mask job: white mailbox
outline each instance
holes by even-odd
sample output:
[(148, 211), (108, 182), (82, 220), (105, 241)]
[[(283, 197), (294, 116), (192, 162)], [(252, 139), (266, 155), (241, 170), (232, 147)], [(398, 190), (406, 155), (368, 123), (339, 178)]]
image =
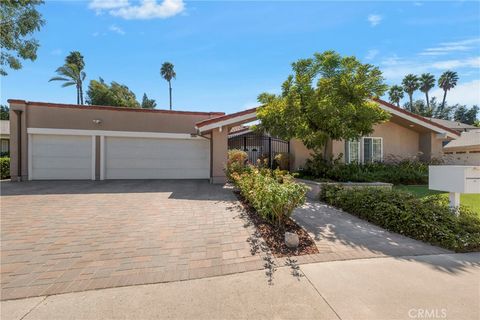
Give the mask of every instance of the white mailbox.
[(452, 207), (458, 207), (460, 204), (460, 193), (480, 193), (480, 166), (461, 166), (441, 165), (439, 166), (429, 166), (429, 189), (441, 191), (446, 191), (450, 193), (450, 203)]

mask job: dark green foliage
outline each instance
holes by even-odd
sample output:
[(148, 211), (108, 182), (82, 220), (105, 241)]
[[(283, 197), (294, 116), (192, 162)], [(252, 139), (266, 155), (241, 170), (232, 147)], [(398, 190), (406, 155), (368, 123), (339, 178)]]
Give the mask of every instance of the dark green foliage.
[(443, 98), (442, 101), (442, 106), (444, 106), (446, 102), (446, 100), (447, 92), (452, 89), (456, 86), (459, 78), (457, 73), (453, 71), (445, 71), (440, 77), (438, 80), (438, 87), (440, 87), (444, 92)]
[(0, 120), (9, 120), (9, 107), (5, 105), (1, 105), (0, 108)]
[(409, 98), (410, 105), (413, 105), (413, 93), (420, 88), (420, 84), (419, 80), (417, 76), (413, 74), (407, 74), (402, 81), (402, 86), (404, 91), (408, 94)]
[(176, 78), (176, 73), (174, 70), (174, 66), (172, 63), (168, 62), (164, 62), (161, 67), (160, 72), (161, 76), (168, 82), (169, 86), (169, 101), (170, 111), (172, 108), (172, 93), (171, 80)]
[(85, 64), (83, 55), (78, 51), (72, 51), (65, 59), (65, 64), (72, 64), (76, 65), (79, 71), (83, 71)]
[(388, 113), (382, 110), (371, 98), (383, 95), (387, 88), (384, 82), (381, 71), (373, 65), (363, 64), (353, 56), (342, 56), (334, 51), (326, 51), (322, 53), (317, 53), (311, 58), (298, 60), (292, 64), (292, 73), (282, 85), (280, 94), (261, 93), (258, 98), (262, 106), (257, 109), (257, 116), (260, 121), (260, 127), (272, 135), (287, 140), (294, 138), (301, 140), (308, 148), (317, 151), (323, 150), (329, 139), (356, 139), (373, 131), (373, 125), (387, 121), (390, 117)]
[(438, 100), (434, 97), (430, 99), (429, 104), (426, 104), (424, 100), (415, 100), (412, 107), (409, 102), (405, 103), (403, 107), (406, 110), (419, 115), (426, 117), (431, 117), (439, 119), (443, 119), (447, 120), (451, 119), (451, 116), (456, 107), (456, 106), (441, 105), (436, 101)]
[(477, 119), (477, 115), (479, 110), (478, 106), (474, 105), (472, 108), (468, 109), (466, 105), (458, 105), (458, 103), (455, 107), (456, 109), (454, 115), (454, 120), (457, 121), (467, 124), (474, 125), (474, 124)]
[(0, 160), (0, 177), (1, 179), (5, 179), (10, 178), (10, 158), (8, 157), (1, 157)]
[(44, 3), (40, 0), (2, 0), (0, 8), (0, 45), (1, 49), (0, 58), (0, 75), (4, 76), (8, 74), (5, 69), (6, 66), (14, 70), (22, 69), (22, 65), (19, 59), (34, 61), (37, 57), (37, 50), (39, 46), (39, 42), (30, 36), (36, 31), (39, 31), (45, 22), (42, 18), (41, 14), (37, 11), (36, 6)]
[(90, 81), (87, 93), (87, 103), (90, 104), (95, 105), (114, 106), (130, 108), (139, 108), (140, 105), (136, 98), (135, 94), (126, 86), (113, 81), (112, 81), (110, 85), (106, 84), (100, 77), (99, 81), (95, 80)]
[(345, 182), (382, 182), (407, 185), (414, 184), (428, 184), (428, 164), (420, 161), (404, 160), (394, 163), (379, 163), (357, 164), (356, 163), (348, 164), (342, 163), (337, 160), (331, 161), (324, 160), (321, 155), (314, 155), (311, 159), (307, 160), (304, 170), (300, 173), (301, 177), (321, 180)]
[(322, 188), (321, 199), (327, 203), (391, 231), (419, 240), (459, 252), (480, 251), (480, 219), (473, 211), (461, 206), (457, 217), (444, 199), (436, 195), (420, 199), (409, 193), (396, 190), (387, 190), (376, 188), (344, 188), (338, 185), (327, 185)]
[(145, 92), (142, 99), (141, 108), (146, 109), (155, 109), (156, 105), (157, 105), (155, 100), (153, 99), (149, 99), (146, 94)]
[(404, 96), (403, 87), (397, 85), (393, 85), (389, 90), (388, 92), (389, 96), (389, 99), (391, 103), (397, 105), (398, 108), (400, 106), (400, 102), (403, 98)]

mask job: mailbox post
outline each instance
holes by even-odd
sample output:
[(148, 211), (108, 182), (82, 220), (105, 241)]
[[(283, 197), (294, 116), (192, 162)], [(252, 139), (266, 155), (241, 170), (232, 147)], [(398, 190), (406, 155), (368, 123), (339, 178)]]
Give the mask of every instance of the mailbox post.
[(480, 166), (467, 166), (445, 165), (439, 166), (429, 166), (429, 189), (449, 192), (450, 206), (457, 209), (460, 205), (460, 193), (480, 193)]

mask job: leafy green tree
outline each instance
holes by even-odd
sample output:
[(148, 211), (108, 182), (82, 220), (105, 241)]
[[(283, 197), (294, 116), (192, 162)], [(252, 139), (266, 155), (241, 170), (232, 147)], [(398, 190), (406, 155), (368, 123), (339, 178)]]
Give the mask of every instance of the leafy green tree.
[(442, 105), (445, 105), (446, 100), (447, 92), (455, 87), (457, 83), (458, 79), (458, 75), (456, 72), (452, 71), (447, 71), (442, 74), (438, 80), (438, 86), (443, 89), (444, 93), (442, 103)]
[(156, 105), (157, 105), (155, 100), (153, 99), (149, 99), (146, 94), (145, 92), (142, 99), (141, 108), (146, 109), (155, 109)]
[(72, 51), (65, 59), (65, 64), (73, 64), (77, 66), (78, 70), (83, 71), (85, 66), (84, 58), (82, 54), (78, 51)]
[(409, 105), (413, 107), (414, 106), (413, 101), (413, 93), (420, 88), (420, 84), (417, 76), (412, 74), (407, 74), (404, 78), (402, 82), (403, 90), (408, 94), (409, 98)]
[(0, 46), (1, 50), (0, 57), (0, 75), (4, 76), (8, 74), (5, 68), (7, 66), (14, 70), (22, 69), (21, 59), (34, 61), (37, 57), (37, 50), (39, 46), (38, 41), (31, 36), (34, 32), (39, 31), (45, 22), (36, 7), (44, 2), (40, 0), (2, 0), (0, 8)]
[(404, 95), (403, 89), (401, 86), (395, 85), (391, 87), (390, 88), (388, 92), (390, 102), (396, 105), (398, 106), (399, 108), (401, 99), (403, 99)]
[(472, 108), (468, 109), (466, 105), (458, 105), (457, 103), (456, 108), (454, 115), (454, 120), (457, 121), (467, 124), (474, 125), (477, 120), (477, 116), (479, 109), (477, 105), (474, 105)]
[(443, 106), (438, 103), (436, 98), (434, 97), (430, 99), (428, 106), (424, 100), (418, 100), (414, 101), (413, 106), (410, 106), (410, 103), (408, 102), (404, 105), (404, 109), (419, 115), (426, 117), (431, 117), (435, 118), (440, 119), (450, 120), (454, 107), (452, 106)]
[(50, 79), (49, 82), (54, 81), (63, 81), (62, 87), (75, 86), (77, 93), (77, 104), (83, 104), (83, 91), (82, 86), (86, 76), (85, 72), (79, 70), (76, 64), (66, 64), (56, 69), (56, 72), (58, 75)]
[(5, 105), (1, 105), (0, 108), (0, 120), (9, 120), (9, 107)]
[(171, 80), (176, 78), (176, 74), (174, 70), (174, 66), (172, 63), (168, 62), (164, 62), (161, 67), (161, 68), (160, 72), (162, 77), (168, 82), (169, 86), (169, 100), (170, 110), (172, 110), (172, 93)]
[(102, 78), (98, 80), (91, 80), (87, 92), (87, 98), (86, 103), (93, 105), (97, 105), (114, 106), (130, 108), (140, 108), (140, 103), (136, 99), (135, 94), (126, 86), (113, 81), (112, 81), (110, 85), (106, 84)]
[(430, 102), (428, 93), (435, 85), (435, 78), (432, 74), (428, 73), (423, 73), (419, 78), (420, 88), (419, 86), (420, 91), (424, 93), (425, 94), (427, 107), (428, 108), (430, 109), (429, 101)]
[(388, 120), (389, 114), (381, 109), (371, 98), (381, 96), (387, 89), (380, 70), (376, 67), (368, 64), (363, 64), (354, 57), (343, 57), (334, 51), (328, 51), (321, 53), (316, 53), (313, 58), (299, 60), (292, 64), (293, 74), (289, 76), (282, 86), (282, 93), (278, 95), (266, 93), (259, 94), (258, 100), (263, 105), (257, 109), (257, 115), (261, 123), (261, 129), (287, 140), (294, 138), (300, 139), (307, 147), (318, 153), (323, 149), (323, 155), (326, 156), (326, 144), (329, 139), (356, 139), (373, 131), (373, 125)]

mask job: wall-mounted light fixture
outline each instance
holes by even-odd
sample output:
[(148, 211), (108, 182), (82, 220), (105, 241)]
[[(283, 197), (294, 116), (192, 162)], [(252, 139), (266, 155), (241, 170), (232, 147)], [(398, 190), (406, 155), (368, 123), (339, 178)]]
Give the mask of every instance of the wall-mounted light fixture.
[(102, 123), (102, 120), (98, 119), (94, 119), (93, 122), (93, 123), (98, 125)]

